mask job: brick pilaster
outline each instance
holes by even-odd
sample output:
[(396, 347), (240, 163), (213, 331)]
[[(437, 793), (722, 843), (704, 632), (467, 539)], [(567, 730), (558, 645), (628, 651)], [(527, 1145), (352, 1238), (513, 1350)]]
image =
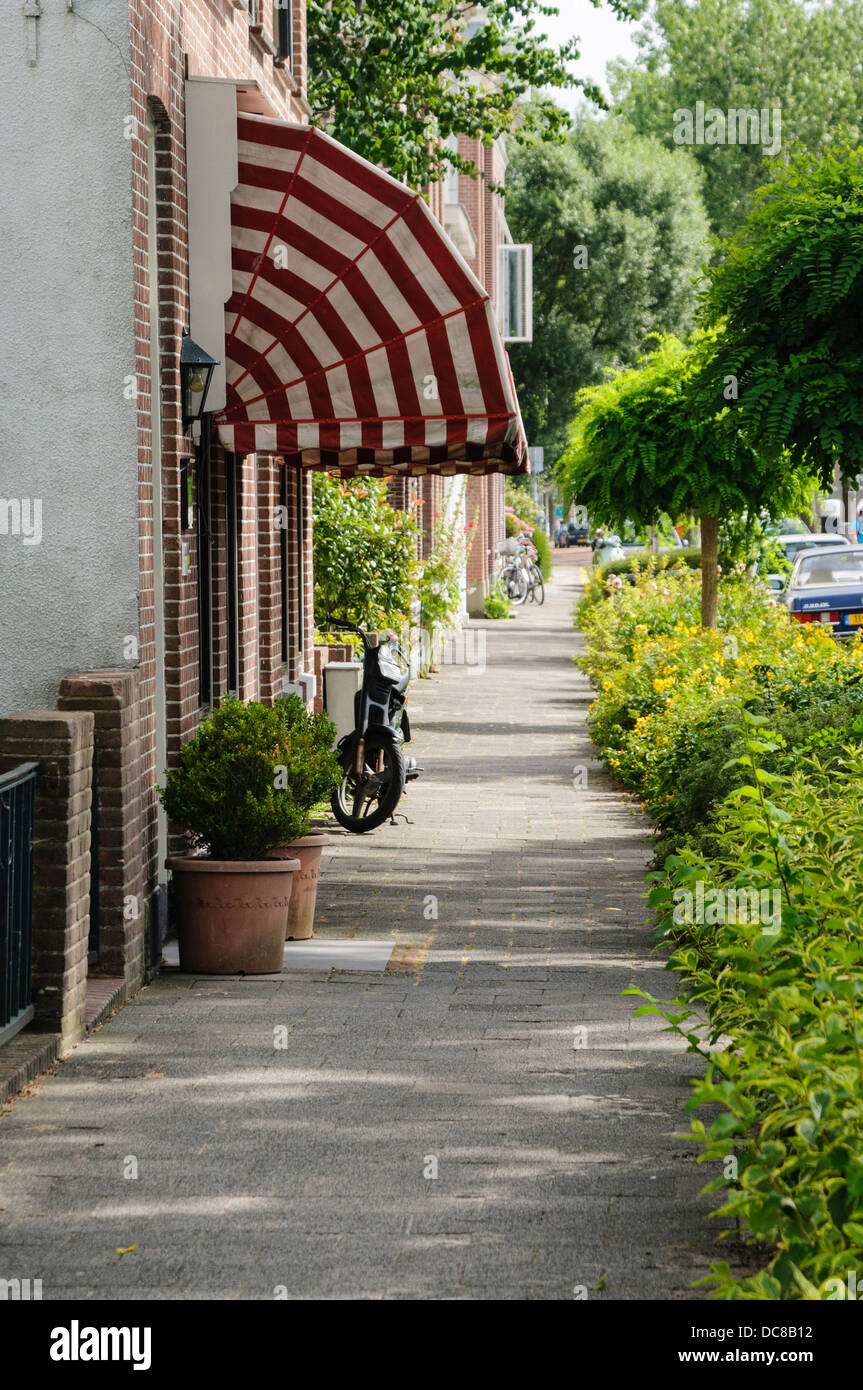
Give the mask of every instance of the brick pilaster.
[(99, 938), (98, 973), (124, 978), (129, 994), (143, 983), (145, 968), (146, 915), (144, 898), (145, 826), (154, 824), (157, 812), (156, 791), (141, 774), (142, 749), (139, 731), (138, 670), (72, 673), (61, 683), (58, 707), (64, 711), (91, 711), (94, 720), (98, 829)]

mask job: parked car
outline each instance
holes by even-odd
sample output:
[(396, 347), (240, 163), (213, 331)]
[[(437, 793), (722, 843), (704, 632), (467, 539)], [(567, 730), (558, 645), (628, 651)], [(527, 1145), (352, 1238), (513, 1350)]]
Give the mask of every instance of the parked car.
[(587, 545), (589, 538), (589, 529), (587, 525), (580, 525), (573, 522), (569, 522), (566, 529), (566, 542), (567, 546), (580, 545)]
[[(647, 534), (644, 530), (638, 531), (632, 522), (627, 521), (622, 536), (618, 536), (618, 541), (626, 555), (647, 551), (650, 547)], [(660, 552), (683, 547), (683, 542), (675, 529), (666, 518), (655, 528), (656, 544), (656, 550)]]
[(772, 590), (779, 591), (784, 589), (795, 560), (804, 551), (826, 548), (847, 547), (852, 544), (847, 537), (830, 535), (823, 533), (794, 533), (781, 534), (771, 537), (771, 545), (779, 548), (790, 568), (784, 572), (769, 569), (765, 577)]
[(554, 534), (554, 545), (558, 548), (564, 548), (567, 544), (567, 533), (566, 526), (562, 523), (556, 527)]
[(764, 527), (764, 534), (772, 538), (783, 536), (805, 536), (813, 534), (810, 527), (798, 518), (783, 517), (775, 521), (767, 522)]
[(851, 638), (863, 629), (863, 548), (841, 543), (802, 549), (796, 557), (788, 583), (782, 594), (782, 599), (794, 619), (803, 623), (818, 622), (829, 626), (834, 636), (843, 639)]

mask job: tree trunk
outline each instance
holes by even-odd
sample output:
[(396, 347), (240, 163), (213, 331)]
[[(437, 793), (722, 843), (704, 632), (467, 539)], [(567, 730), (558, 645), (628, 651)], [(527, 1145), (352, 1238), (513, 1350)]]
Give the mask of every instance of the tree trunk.
[(703, 628), (715, 628), (717, 624), (718, 590), (718, 542), (719, 516), (714, 514), (701, 514), (701, 524), (701, 622)]

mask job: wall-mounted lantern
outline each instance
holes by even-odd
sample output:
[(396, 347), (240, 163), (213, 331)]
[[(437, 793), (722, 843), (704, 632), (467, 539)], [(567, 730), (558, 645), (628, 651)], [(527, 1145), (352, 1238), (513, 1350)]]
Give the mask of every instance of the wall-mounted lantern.
[(218, 362), (207, 353), (184, 331), (182, 341), (180, 361), (183, 419), (184, 428), (188, 428), (191, 423), (201, 419), (211, 379)]

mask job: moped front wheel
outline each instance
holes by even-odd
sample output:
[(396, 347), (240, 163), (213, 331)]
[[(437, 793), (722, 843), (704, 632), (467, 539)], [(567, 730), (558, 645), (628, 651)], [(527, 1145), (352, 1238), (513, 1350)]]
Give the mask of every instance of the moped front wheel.
[(361, 773), (357, 772), (355, 764), (345, 771), (341, 781), (332, 794), (331, 806), (337, 821), (349, 831), (363, 833), (375, 829), (392, 815), (404, 791), (406, 772), (402, 745), (368, 732), (365, 738), (364, 765)]

